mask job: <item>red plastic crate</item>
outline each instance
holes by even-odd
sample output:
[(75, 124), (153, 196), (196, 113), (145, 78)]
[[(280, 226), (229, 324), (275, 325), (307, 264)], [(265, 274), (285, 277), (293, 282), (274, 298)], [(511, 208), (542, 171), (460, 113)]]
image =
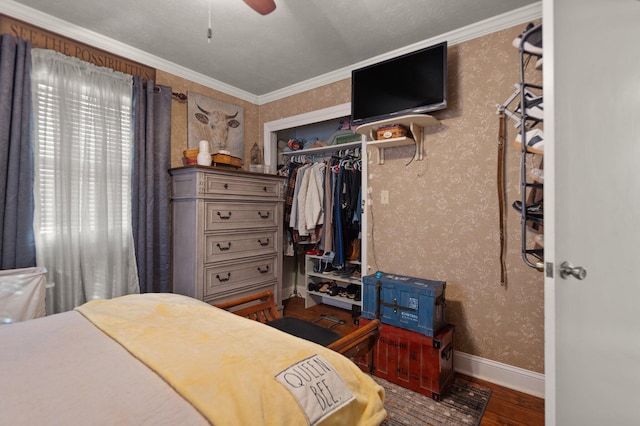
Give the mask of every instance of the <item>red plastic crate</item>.
[[(381, 336), (373, 352), (373, 374), (394, 383), (438, 400), (444, 392), (453, 379), (454, 373), (453, 350), (454, 326), (450, 324), (445, 326), (433, 337), (429, 337), (420, 333), (385, 324), (381, 324)], [(356, 361), (362, 370), (368, 372), (368, 357)], [(371, 320), (361, 319), (360, 326), (367, 324)]]

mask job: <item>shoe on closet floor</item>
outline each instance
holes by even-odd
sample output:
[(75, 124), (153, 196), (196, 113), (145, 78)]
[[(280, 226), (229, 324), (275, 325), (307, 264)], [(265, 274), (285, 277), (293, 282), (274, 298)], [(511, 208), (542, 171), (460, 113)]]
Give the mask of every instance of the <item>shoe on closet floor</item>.
[(522, 39), (525, 34), (535, 27), (534, 23), (529, 23), (526, 27), (524, 31), (514, 39), (512, 43), (514, 47), (520, 49), (522, 45), (522, 49), (526, 52), (532, 54), (541, 56), (543, 54), (542, 41), (542, 26), (539, 27), (535, 32), (530, 34), (522, 44), (522, 40)]
[[(539, 201), (539, 202), (526, 206), (526, 216), (532, 218), (543, 219), (544, 215), (543, 205), (543, 201)], [(522, 203), (519, 199), (512, 204), (514, 209), (521, 213), (522, 213)]]
[[(542, 130), (536, 128), (526, 131), (525, 135), (526, 141), (526, 151), (531, 153), (538, 154), (544, 154), (544, 134)], [(522, 144), (522, 134), (523, 133), (519, 132), (514, 143), (514, 145), (521, 148)]]
[(532, 170), (531, 168), (531, 173), (533, 181), (539, 183), (543, 184), (544, 182), (544, 169), (534, 168)]
[(544, 227), (542, 221), (538, 219), (533, 219), (529, 218), (526, 223), (526, 227), (528, 231), (534, 234), (543, 234), (544, 232)]
[(331, 262), (327, 261), (326, 262), (324, 258), (319, 261), (314, 263), (313, 271), (317, 273), (329, 273), (334, 270), (335, 270), (335, 268)]
[(525, 97), (525, 113), (529, 118), (533, 118), (539, 120), (544, 120), (543, 96), (538, 97), (531, 98), (529, 97)]
[(309, 282), (308, 285), (308, 290), (318, 292), (322, 285), (322, 283)]
[(343, 277), (349, 277), (353, 275), (356, 272), (357, 268), (356, 266), (343, 266), (345, 267), (341, 268), (339, 275)]
[[(540, 120), (544, 120), (543, 96), (538, 96), (528, 91), (525, 91), (525, 115), (529, 118)], [(520, 105), (518, 105), (515, 110), (516, 112), (520, 112)]]
[(332, 289), (338, 285), (333, 281), (329, 282), (324, 282), (320, 283), (320, 287), (317, 291), (321, 293), (329, 293), (333, 291)]
[(358, 288), (355, 293), (354, 300), (355, 301), (360, 301), (362, 300), (361, 293), (361, 288)]
[(340, 287), (335, 283), (332, 284), (327, 291), (327, 295), (328, 294), (331, 296), (338, 296), (340, 291)]
[(331, 263), (333, 260), (335, 256), (335, 253), (331, 251), (327, 252), (324, 252), (322, 255), (322, 261), (327, 263)]
[(360, 285), (353, 284), (349, 284), (346, 288), (347, 297), (351, 299), (354, 299), (358, 290), (360, 289)]

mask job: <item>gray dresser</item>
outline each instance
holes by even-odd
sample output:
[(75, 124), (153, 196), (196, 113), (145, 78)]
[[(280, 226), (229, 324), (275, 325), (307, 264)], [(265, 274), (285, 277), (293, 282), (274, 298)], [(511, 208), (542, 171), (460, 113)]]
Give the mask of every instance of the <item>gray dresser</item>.
[(207, 167), (192, 166), (171, 169), (172, 183), (172, 272), (174, 293), (190, 296), (212, 304), (269, 289), (273, 291), (278, 308), (282, 309), (282, 254), (284, 187), (285, 179), (277, 176)]

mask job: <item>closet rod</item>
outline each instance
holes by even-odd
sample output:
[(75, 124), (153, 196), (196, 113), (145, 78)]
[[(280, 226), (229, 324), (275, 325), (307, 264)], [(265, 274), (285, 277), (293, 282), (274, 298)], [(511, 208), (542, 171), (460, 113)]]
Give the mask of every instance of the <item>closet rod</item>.
[(299, 155), (312, 155), (321, 153), (325, 153), (336, 152), (352, 148), (358, 148), (362, 147), (362, 141), (352, 142), (342, 144), (325, 146), (323, 147), (312, 148), (294, 151), (287, 151), (279, 153), (285, 155), (290, 155), (294, 156)]

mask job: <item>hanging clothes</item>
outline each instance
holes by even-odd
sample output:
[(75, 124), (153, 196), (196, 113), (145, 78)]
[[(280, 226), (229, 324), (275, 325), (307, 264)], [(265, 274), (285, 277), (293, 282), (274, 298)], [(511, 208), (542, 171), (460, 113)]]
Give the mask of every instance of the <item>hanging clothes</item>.
[(332, 169), (337, 175), (336, 182), (333, 194), (334, 200), (333, 208), (334, 214), (334, 227), (333, 225), (334, 237), (333, 242), (335, 255), (334, 260), (334, 264), (343, 265), (351, 253), (352, 248), (354, 241), (358, 239), (360, 234), (359, 220), (354, 221), (355, 214), (359, 207), (361, 196), (361, 164), (359, 158), (347, 157), (340, 160), (337, 166)]
[(344, 265), (346, 260), (354, 260), (352, 245), (360, 238), (361, 186), (361, 161), (359, 157), (350, 155), (339, 157), (333, 156), (326, 161), (300, 164), (293, 161), (288, 166), (288, 177), (285, 204), (285, 225), (297, 251), (314, 249), (320, 252), (334, 252), (334, 265)]
[(307, 229), (315, 229), (316, 227), (324, 224), (324, 209), (323, 205), (324, 195), (324, 176), (326, 168), (326, 163), (317, 163), (309, 170), (309, 183), (307, 187), (307, 192), (305, 202), (305, 209), (304, 216), (306, 221), (305, 225)]
[(338, 160), (337, 158), (331, 158), (325, 165), (324, 193), (323, 208), (325, 216), (325, 225), (323, 229), (324, 230), (320, 245), (320, 249), (323, 253), (333, 251), (333, 192), (334, 176), (332, 172), (332, 168)]
[(299, 167), (296, 174), (292, 206), (291, 204), (290, 218), (288, 226), (294, 229), (297, 229), (298, 217), (298, 206), (299, 208), (298, 199), (299, 195), (306, 170), (310, 167), (310, 164), (305, 164)]
[(318, 226), (323, 224), (322, 204), (323, 192), (322, 188), (324, 171), (325, 166), (324, 163), (316, 163), (311, 165), (306, 169), (300, 185), (300, 190), (297, 197), (298, 208), (297, 229), (300, 236), (306, 236)]

